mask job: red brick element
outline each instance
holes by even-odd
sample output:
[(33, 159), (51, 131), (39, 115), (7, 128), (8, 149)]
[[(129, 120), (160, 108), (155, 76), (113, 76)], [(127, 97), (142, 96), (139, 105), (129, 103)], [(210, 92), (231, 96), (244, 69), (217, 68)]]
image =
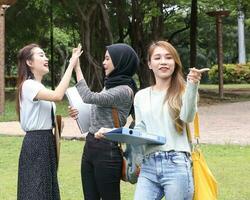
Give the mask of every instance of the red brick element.
[(5, 89), (4, 91), (5, 86), (4, 75), (5, 57), (5, 11), (2, 7), (2, 5), (0, 5), (0, 115), (4, 113), (4, 109), (5, 95)]
[(221, 99), (224, 98), (223, 80), (223, 56), (224, 58), (223, 49), (223, 39), (222, 34), (223, 30), (222, 21), (222, 17), (225, 17), (229, 15), (230, 13), (230, 11), (222, 10), (217, 11), (207, 12), (207, 15), (211, 16), (216, 18), (216, 24), (217, 42), (217, 58), (218, 66), (219, 74), (218, 72), (219, 88), (219, 94)]
[(0, 0), (0, 5), (11, 5), (15, 3), (17, 1), (15, 0)]

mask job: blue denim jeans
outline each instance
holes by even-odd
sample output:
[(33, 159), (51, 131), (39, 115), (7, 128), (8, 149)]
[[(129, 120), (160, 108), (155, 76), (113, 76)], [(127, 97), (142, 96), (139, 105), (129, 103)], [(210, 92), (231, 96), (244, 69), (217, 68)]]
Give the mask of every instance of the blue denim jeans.
[(191, 160), (190, 156), (186, 153), (182, 152), (170, 151), (168, 152), (156, 152), (149, 155), (145, 156), (142, 164), (140, 173), (137, 184), (136, 189), (134, 200), (161, 200), (164, 196), (168, 200), (192, 200), (194, 191), (192, 171)]

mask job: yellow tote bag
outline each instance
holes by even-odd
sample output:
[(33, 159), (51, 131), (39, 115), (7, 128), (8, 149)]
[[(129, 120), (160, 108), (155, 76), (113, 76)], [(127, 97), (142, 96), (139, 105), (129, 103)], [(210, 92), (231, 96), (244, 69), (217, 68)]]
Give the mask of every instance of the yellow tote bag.
[[(200, 138), (199, 129), (199, 122), (198, 115), (197, 112), (194, 121), (194, 135), (197, 142), (197, 144), (194, 144), (193, 147), (192, 153), (191, 155), (193, 163), (193, 167), (194, 187), (194, 195), (193, 200), (217, 200), (218, 192), (218, 187), (217, 182), (215, 178), (209, 168), (201, 151), (201, 149), (199, 149), (199, 136)], [(189, 137), (190, 135), (190, 131), (188, 131)]]
[(195, 149), (192, 153), (193, 165), (194, 189), (194, 195), (193, 200), (216, 200), (217, 198), (218, 191), (217, 190), (217, 183), (213, 175), (208, 167), (204, 157), (202, 153), (199, 149)]

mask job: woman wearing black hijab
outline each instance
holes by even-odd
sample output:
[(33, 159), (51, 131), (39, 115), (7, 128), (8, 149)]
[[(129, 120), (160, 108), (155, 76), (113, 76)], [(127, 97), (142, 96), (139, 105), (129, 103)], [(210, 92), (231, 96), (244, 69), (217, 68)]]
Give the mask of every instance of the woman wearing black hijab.
[[(133, 49), (127, 44), (114, 44), (107, 47), (103, 64), (105, 75), (104, 87), (102, 91), (98, 93), (90, 91), (83, 76), (79, 64), (75, 69), (78, 82), (76, 86), (77, 89), (84, 102), (92, 105), (91, 108), (89, 133), (86, 138), (82, 160), (81, 172), (84, 197), (85, 200), (120, 200), (120, 183), (122, 164), (122, 157), (117, 142), (110, 141), (103, 138), (97, 139), (94, 134), (102, 127), (114, 127), (114, 123), (112, 115), (112, 107), (117, 108), (119, 117), (120, 126), (124, 126), (129, 115), (133, 110), (133, 98), (137, 90), (136, 85), (132, 77), (134, 75), (139, 64), (139, 60), (137, 55)], [(71, 108), (69, 112), (71, 117), (76, 118), (78, 113), (76, 109)]]

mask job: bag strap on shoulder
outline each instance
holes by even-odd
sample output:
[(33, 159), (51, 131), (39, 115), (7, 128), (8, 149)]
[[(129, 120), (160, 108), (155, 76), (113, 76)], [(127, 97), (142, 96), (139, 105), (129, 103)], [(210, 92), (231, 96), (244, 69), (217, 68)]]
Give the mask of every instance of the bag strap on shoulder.
[(115, 128), (119, 128), (120, 126), (118, 112), (117, 108), (113, 107), (112, 108), (112, 119), (113, 117), (114, 126)]
[[(113, 107), (112, 108), (112, 116), (114, 124), (115, 129), (116, 128), (119, 128), (120, 127), (119, 118), (118, 112), (117, 108)], [(119, 141), (118, 145), (121, 150), (122, 156), (123, 156), (122, 146), (120, 142)]]

